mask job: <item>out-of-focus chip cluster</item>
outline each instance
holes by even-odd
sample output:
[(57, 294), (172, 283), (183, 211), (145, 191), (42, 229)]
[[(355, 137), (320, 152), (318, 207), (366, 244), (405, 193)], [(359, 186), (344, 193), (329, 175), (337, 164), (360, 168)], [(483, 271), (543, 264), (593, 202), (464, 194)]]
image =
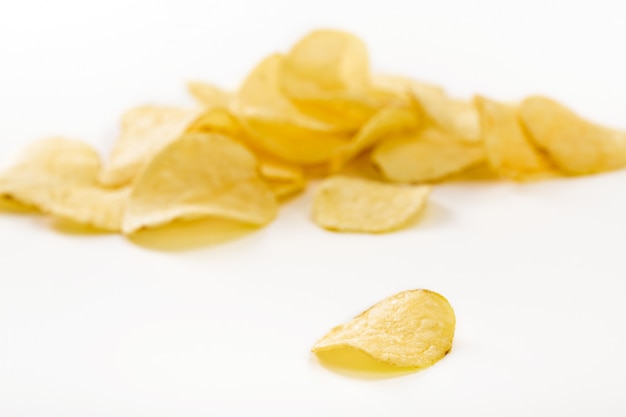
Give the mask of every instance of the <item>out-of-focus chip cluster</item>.
[(84, 142), (61, 138), (46, 139), (27, 147), (11, 168), (0, 174), (0, 197), (10, 199), (49, 214), (107, 230), (131, 234), (143, 228), (159, 226), (182, 218), (221, 217), (256, 225), (267, 225), (276, 215), (279, 202), (304, 190), (309, 180), (324, 178), (314, 197), (313, 221), (331, 230), (378, 233), (398, 229), (419, 213), (426, 203), (430, 183), (442, 181), (482, 164), (500, 177), (515, 180), (540, 179), (548, 176), (592, 174), (626, 166), (626, 134), (585, 121), (556, 101), (535, 95), (516, 103), (505, 103), (479, 96), (470, 101), (449, 97), (442, 88), (400, 76), (378, 75), (371, 72), (367, 48), (359, 38), (337, 30), (317, 30), (304, 37), (287, 52), (273, 54), (258, 63), (236, 91), (227, 91), (203, 82), (190, 82), (187, 88), (200, 105), (191, 109), (160, 106), (145, 106), (132, 109), (122, 116), (120, 134), (106, 162)]

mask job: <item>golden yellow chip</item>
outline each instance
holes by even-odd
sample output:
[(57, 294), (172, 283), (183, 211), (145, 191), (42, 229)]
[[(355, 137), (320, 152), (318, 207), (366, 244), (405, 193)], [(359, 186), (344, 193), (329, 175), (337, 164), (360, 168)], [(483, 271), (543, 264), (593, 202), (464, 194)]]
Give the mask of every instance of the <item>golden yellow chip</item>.
[(278, 199), (283, 199), (292, 196), (302, 191), (306, 186), (306, 181), (303, 170), (298, 167), (268, 159), (261, 159), (259, 163), (259, 171), (263, 179), (264, 178)]
[(444, 357), (452, 348), (456, 322), (454, 312), (448, 301), (440, 294), (427, 290), (411, 290), (399, 293), (376, 304), (347, 323), (334, 328), (313, 346), (312, 352), (321, 352), (348, 348), (357, 349), (377, 360), (400, 367), (424, 368), (432, 365)]
[(193, 122), (186, 130), (186, 132), (190, 132), (219, 133), (228, 136), (241, 142), (248, 144), (249, 140), (239, 120), (226, 108), (217, 107), (208, 110), (196, 118)]
[(316, 190), (313, 203), (313, 219), (315, 223), (324, 228), (337, 231), (373, 233), (380, 233), (394, 231), (406, 225), (422, 211), (426, 204), (431, 189), (427, 186), (408, 186), (383, 183), (369, 180), (339, 176), (335, 176), (324, 180)]
[(517, 106), (500, 103), (477, 96), (475, 102), (481, 118), (483, 135), (483, 144), (488, 162), (494, 171), (501, 176), (519, 180), (536, 176), (540, 174), (545, 174), (551, 171), (551, 165), (543, 153), (539, 151), (535, 145), (528, 137), (520, 123), (518, 116), (518, 110)]
[(408, 108), (401, 108), (389, 107), (381, 110), (364, 125), (350, 142), (336, 150), (331, 161), (331, 172), (337, 172), (342, 168), (357, 155), (369, 149), (379, 142), (391, 136), (417, 130), (420, 121), (419, 115), (415, 110)]
[(371, 160), (388, 180), (398, 182), (427, 182), (439, 180), (470, 168), (478, 164), (484, 160), (484, 151), (481, 144), (471, 144), (458, 139), (436, 129), (429, 128), (414, 134), (402, 135), (382, 142), (372, 151)]
[(441, 129), (460, 139), (470, 142), (479, 142), (481, 138), (481, 129), (479, 115), (474, 103), (466, 101), (454, 99), (447, 96), (443, 90), (413, 84), (411, 90), (426, 119), (431, 122), (432, 125)]
[(15, 164), (0, 176), (0, 196), (5, 196), (24, 204), (35, 207), (42, 212), (69, 219), (75, 222), (90, 225), (101, 229), (117, 231), (121, 228), (125, 200), (128, 190), (123, 189), (112, 191), (101, 188), (96, 180), (101, 168), (100, 157), (92, 147), (81, 141), (59, 138), (40, 140), (24, 149)]
[(547, 98), (536, 96), (525, 99), (520, 106), (520, 117), (531, 138), (539, 147), (545, 151), (558, 168), (567, 173), (576, 175), (594, 173), (617, 169), (626, 166), (626, 133), (617, 130), (604, 127), (584, 120), (573, 112), (557, 102)]
[(100, 181), (105, 185), (115, 187), (123, 186), (131, 183), (138, 172), (159, 150), (182, 135), (203, 112), (197, 109), (185, 109), (172, 107), (144, 106), (130, 110), (123, 116), (121, 126), (121, 133), (113, 147), (109, 162), (100, 175)]
[(188, 133), (166, 146), (154, 157), (137, 177), (130, 198), (122, 231), (128, 235), (142, 228), (152, 227), (167, 223), (177, 219), (195, 219), (205, 217), (219, 217), (256, 225), (262, 225), (271, 221), (276, 215), (277, 205), (273, 193), (258, 175), (256, 158), (246, 148), (228, 137), (216, 134)]
[(240, 119), (248, 135), (255, 146), (281, 159), (297, 164), (314, 165), (327, 162), (334, 150), (349, 140), (353, 133), (319, 121), (303, 114), (281, 93), (279, 81), (280, 73), (284, 60), (284, 55), (275, 54), (262, 61), (250, 74), (236, 95), (233, 106), (234, 112)]
[(207, 83), (195, 81), (187, 82), (187, 88), (189, 92), (196, 100), (201, 105), (206, 108), (228, 108), (232, 100), (233, 95), (213, 85)]
[(290, 96), (301, 97), (315, 96), (322, 92), (333, 92), (362, 91), (370, 87), (370, 67), (367, 47), (358, 37), (346, 32), (335, 30), (317, 30), (310, 33), (294, 45), (287, 55), (285, 60), (282, 85)]
[(372, 87), (367, 48), (359, 38), (351, 34), (336, 30), (316, 30), (302, 38), (286, 55), (280, 78), (282, 90), (304, 113), (337, 127), (348, 129), (357, 129), (375, 114), (383, 106), (392, 105), (397, 98)]

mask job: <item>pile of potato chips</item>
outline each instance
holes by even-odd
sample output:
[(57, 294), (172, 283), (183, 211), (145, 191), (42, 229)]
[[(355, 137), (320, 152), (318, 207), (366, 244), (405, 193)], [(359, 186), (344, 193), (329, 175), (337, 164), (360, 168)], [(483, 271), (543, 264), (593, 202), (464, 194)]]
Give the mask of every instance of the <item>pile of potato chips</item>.
[(314, 198), (313, 221), (330, 230), (379, 233), (399, 229), (417, 215), (426, 204), (430, 183), (441, 181), (482, 164), (500, 177), (515, 180), (537, 179), (557, 175), (582, 175), (617, 169), (626, 165), (626, 134), (587, 122), (557, 102), (541, 97), (529, 97), (519, 103), (504, 103), (478, 96), (470, 102), (449, 97), (443, 89), (406, 78), (371, 74), (366, 45), (354, 35), (334, 30), (317, 30), (304, 37), (287, 52), (270, 55), (257, 65), (236, 91), (224, 91), (207, 83), (195, 82), (187, 86), (200, 105), (194, 109), (147, 105), (129, 110), (121, 119), (121, 132), (106, 162), (87, 143), (63, 138), (45, 139), (26, 148), (13, 166), (0, 175), (0, 196), (35, 208), (39, 211), (105, 230), (126, 234), (178, 220), (213, 216), (261, 226), (275, 218), (279, 202), (303, 190), (308, 180), (328, 177), (318, 187)]

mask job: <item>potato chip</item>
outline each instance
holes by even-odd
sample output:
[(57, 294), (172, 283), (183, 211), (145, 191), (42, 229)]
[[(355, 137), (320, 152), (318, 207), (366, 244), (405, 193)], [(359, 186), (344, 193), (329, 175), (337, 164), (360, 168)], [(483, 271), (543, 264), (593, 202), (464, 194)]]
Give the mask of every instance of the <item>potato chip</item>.
[(500, 103), (478, 96), (474, 99), (481, 118), (483, 137), (483, 144), (488, 162), (494, 171), (501, 176), (519, 180), (536, 176), (540, 174), (545, 174), (551, 171), (551, 165), (545, 156), (540, 152), (529, 138), (521, 125), (518, 116), (518, 110), (517, 106)]
[(189, 92), (196, 100), (199, 104), (206, 108), (212, 109), (215, 108), (228, 108), (232, 100), (233, 96), (231, 93), (228, 93), (213, 85), (207, 83), (195, 81), (187, 82), (187, 88)]
[(245, 131), (236, 117), (227, 108), (215, 107), (217, 108), (212, 108), (198, 116), (186, 130), (186, 132), (220, 133), (247, 144), (249, 140), (246, 135)]
[(99, 176), (102, 184), (113, 187), (123, 186), (131, 183), (137, 173), (160, 149), (176, 139), (185, 132), (190, 125), (204, 112), (198, 109), (185, 109), (172, 107), (144, 106), (130, 110), (123, 116), (121, 126), (121, 133), (114, 146), (108, 164)]
[(617, 169), (626, 166), (626, 133), (617, 130), (604, 127), (584, 120), (564, 106), (550, 99), (538, 96), (526, 98), (520, 105), (520, 117), (532, 140), (542, 149), (546, 152), (558, 168), (567, 173), (575, 175), (588, 174)]
[(61, 138), (52, 138), (39, 141), (26, 148), (18, 158), (14, 166), (0, 176), (0, 194), (27, 205), (33, 206), (43, 212), (84, 224), (107, 230), (118, 231), (121, 227), (125, 200), (128, 190), (123, 189), (114, 191), (106, 190), (100, 187), (97, 180), (101, 167), (100, 157), (94, 149), (84, 142)]
[(448, 301), (440, 294), (427, 290), (420, 289), (401, 292), (376, 304), (347, 323), (334, 328), (313, 346), (312, 352), (321, 352), (349, 348), (356, 349), (365, 353), (376, 360), (400, 367), (423, 368), (433, 365), (449, 353), (452, 348), (456, 322), (454, 312)]
[(415, 111), (409, 108), (401, 108), (389, 107), (381, 110), (364, 125), (350, 142), (336, 150), (333, 155), (331, 162), (331, 172), (337, 172), (342, 168), (353, 158), (359, 154), (369, 149), (379, 142), (391, 136), (412, 131), (417, 129), (419, 125), (419, 114)]
[(303, 170), (298, 167), (267, 159), (262, 159), (259, 163), (259, 171), (263, 179), (264, 178), (278, 199), (283, 199), (292, 196), (302, 191), (306, 186), (306, 181)]
[(411, 92), (414, 96), (427, 121), (429, 121), (433, 126), (441, 129), (460, 139), (471, 142), (479, 142), (481, 138), (480, 119), (474, 103), (451, 98), (442, 90), (416, 84), (411, 84)]
[(471, 168), (484, 160), (484, 151), (481, 144), (473, 144), (465, 142), (448, 134), (432, 128), (428, 128), (417, 133), (398, 136), (380, 143), (373, 151), (371, 155), (372, 162), (377, 166), (388, 180), (398, 182), (425, 182), (436, 181)]
[(142, 228), (153, 227), (179, 219), (187, 220), (205, 217), (219, 217), (256, 225), (263, 225), (271, 221), (276, 215), (277, 207), (273, 193), (258, 175), (256, 158), (245, 147), (228, 137), (217, 134), (188, 133), (163, 148), (148, 164), (138, 176), (130, 196), (123, 228), (123, 233), (130, 234)]
[(314, 195), (313, 210), (313, 219), (315, 223), (324, 228), (336, 231), (376, 233), (388, 232), (401, 228), (418, 215), (425, 206), (430, 190), (429, 186), (404, 186), (342, 176), (335, 176), (324, 180), (318, 187)]
[(397, 97), (372, 88), (368, 53), (365, 45), (358, 37), (345, 32), (334, 30), (316, 30), (304, 37), (287, 53), (280, 77), (281, 87), (287, 97), (304, 113), (337, 127), (348, 129), (357, 129), (375, 114), (381, 107), (394, 104)]
[(323, 92), (356, 92), (365, 90), (370, 87), (370, 67), (367, 47), (359, 38), (349, 33), (336, 30), (317, 30), (310, 33), (295, 44), (286, 56), (282, 80), (282, 85), (288, 95), (298, 97), (306, 97), (315, 96)]
[(237, 93), (233, 106), (234, 112), (240, 119), (250, 138), (256, 146), (281, 159), (297, 164), (314, 165), (327, 162), (335, 149), (349, 140), (354, 132), (339, 129), (302, 114), (280, 91), (279, 78), (284, 59), (284, 55), (276, 54), (265, 59), (253, 70)]

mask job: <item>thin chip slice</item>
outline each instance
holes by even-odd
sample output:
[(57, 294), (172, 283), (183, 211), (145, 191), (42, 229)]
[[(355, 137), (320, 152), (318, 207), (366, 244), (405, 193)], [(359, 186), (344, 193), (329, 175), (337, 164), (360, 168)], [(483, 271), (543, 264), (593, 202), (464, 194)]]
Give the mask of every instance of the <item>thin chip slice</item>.
[(357, 129), (376, 113), (381, 107), (392, 104), (396, 97), (372, 88), (368, 51), (362, 40), (352, 34), (336, 30), (317, 30), (310, 33), (297, 42), (286, 55), (280, 79), (282, 89), (290, 100), (303, 112), (332, 125), (348, 129)]
[(532, 178), (552, 172), (551, 165), (544, 154), (540, 152), (524, 131), (519, 120), (517, 106), (500, 103), (478, 96), (474, 99), (481, 118), (483, 137), (483, 144), (488, 162), (494, 171), (501, 176), (518, 180)]
[(231, 103), (233, 95), (213, 85), (204, 82), (194, 81), (187, 82), (187, 88), (189, 92), (199, 104), (208, 109), (219, 108), (227, 108)]
[(115, 231), (120, 230), (124, 211), (125, 200), (128, 190), (124, 189), (112, 191), (101, 188), (96, 178), (101, 168), (100, 157), (92, 147), (82, 141), (60, 138), (52, 138), (39, 141), (24, 149), (15, 164), (0, 176), (0, 195), (7, 197), (26, 205), (33, 206), (42, 212), (69, 219), (78, 223), (90, 225), (101, 229)]
[(484, 160), (484, 151), (481, 144), (471, 144), (458, 139), (436, 129), (430, 128), (417, 133), (399, 136), (380, 143), (373, 151), (371, 157), (373, 162), (388, 180), (396, 182), (426, 182), (437, 181), (475, 166)]
[(334, 328), (313, 346), (312, 352), (320, 352), (348, 348), (360, 350), (376, 360), (400, 367), (424, 368), (432, 365), (444, 357), (452, 348), (456, 322), (454, 312), (448, 301), (440, 294), (427, 290), (420, 289), (401, 292), (376, 304), (347, 323)]
[(153, 227), (179, 219), (189, 220), (205, 217), (219, 217), (256, 225), (263, 225), (271, 221), (276, 215), (277, 207), (274, 195), (258, 174), (256, 158), (246, 148), (230, 138), (217, 134), (187, 133), (164, 148), (155, 156), (138, 176), (133, 188), (127, 210), (123, 228), (123, 233), (130, 234), (142, 228)]
[(426, 204), (431, 188), (427, 186), (407, 186), (383, 183), (369, 180), (339, 176), (335, 176), (324, 180), (318, 187), (315, 193), (313, 204), (313, 219), (315, 223), (324, 228), (336, 231), (371, 233), (380, 233), (393, 231), (401, 228), (406, 225), (422, 211)]
[(377, 74), (372, 77), (372, 83), (374, 88), (396, 96), (401, 99), (407, 100), (413, 96), (421, 96), (425, 94), (441, 95), (445, 95), (445, 91), (441, 87), (431, 84), (426, 83), (409, 78), (395, 75), (383, 74)]
[(289, 96), (302, 97), (316, 96), (321, 92), (334, 92), (361, 91), (370, 87), (370, 68), (367, 48), (363, 41), (352, 34), (337, 30), (317, 30), (310, 33), (298, 41), (292, 48), (286, 56), (282, 80), (282, 86)]
[(292, 196), (304, 190), (306, 186), (306, 179), (303, 171), (299, 167), (283, 163), (268, 159), (262, 159), (259, 164), (259, 171), (262, 177), (268, 184), (278, 199), (284, 199)]
[(131, 110), (124, 114), (121, 124), (121, 133), (114, 145), (108, 165), (100, 174), (100, 180), (102, 184), (112, 187), (120, 187), (131, 183), (136, 175), (142, 168), (160, 149), (176, 139), (185, 132), (190, 125), (202, 114), (203, 110), (197, 109), (187, 109), (172, 107), (150, 106), (143, 106)]
[(435, 88), (425, 88), (414, 83), (411, 87), (411, 92), (414, 96), (425, 117), (433, 126), (445, 131), (458, 138), (466, 141), (475, 143), (481, 141), (481, 129), (479, 115), (474, 103), (449, 97), (443, 90), (439, 90)]
[(569, 174), (578, 175), (595, 173), (617, 169), (626, 166), (626, 132), (615, 130), (592, 123), (581, 118), (569, 109), (553, 100), (544, 97), (535, 96), (525, 99), (520, 105), (520, 117), (532, 140), (542, 149), (546, 152), (558, 168)]
[(364, 125), (349, 143), (337, 149), (334, 153), (331, 162), (331, 172), (337, 172), (355, 157), (361, 153), (371, 148), (380, 141), (392, 136), (417, 130), (420, 122), (419, 114), (411, 108), (403, 108), (389, 107), (381, 110)]
[(243, 127), (255, 146), (283, 160), (298, 164), (315, 165), (327, 162), (335, 149), (349, 140), (353, 132), (327, 124), (303, 114), (282, 94), (280, 87), (280, 74), (284, 59), (284, 55), (276, 54), (265, 59), (253, 70), (237, 93), (233, 105), (233, 111), (242, 122)]

